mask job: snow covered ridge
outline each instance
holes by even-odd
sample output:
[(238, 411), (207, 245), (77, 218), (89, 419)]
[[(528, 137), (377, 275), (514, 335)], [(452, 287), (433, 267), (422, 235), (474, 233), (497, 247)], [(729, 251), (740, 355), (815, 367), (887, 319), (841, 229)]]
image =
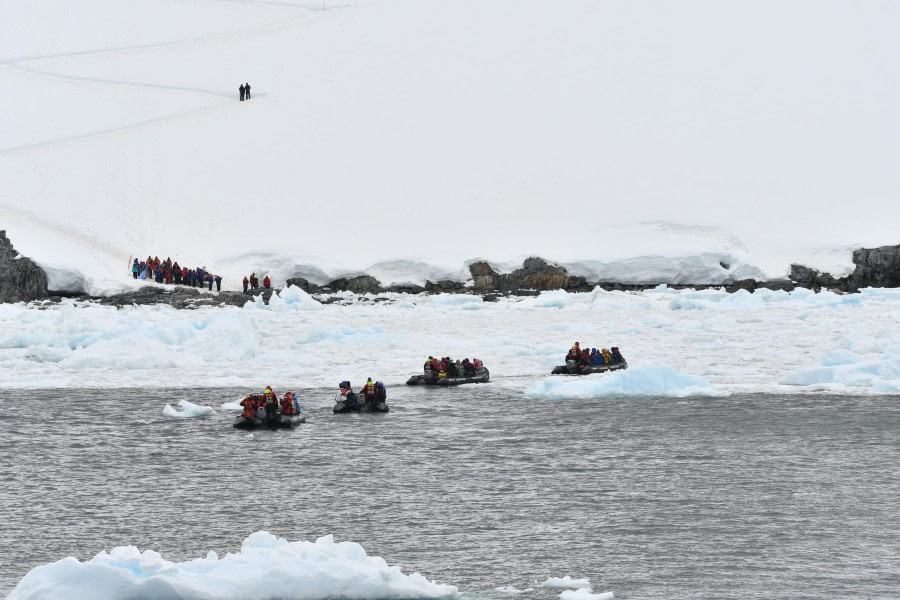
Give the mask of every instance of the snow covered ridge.
[(240, 552), (219, 558), (213, 551), (205, 557), (180, 563), (170, 562), (152, 550), (139, 551), (135, 546), (117, 547), (108, 552), (102, 551), (89, 561), (83, 563), (72, 557), (32, 569), (17, 585), (6, 600), (45, 600), (51, 598), (64, 598), (68, 600), (117, 600), (123, 598), (152, 598), (156, 600), (214, 600), (220, 598), (240, 598), (244, 600), (322, 600), (333, 598), (352, 600), (451, 598), (457, 594), (456, 586), (433, 583), (417, 573), (406, 575), (397, 567), (390, 566), (380, 557), (367, 555), (361, 545), (351, 542), (334, 542), (332, 535), (318, 538), (315, 542), (300, 541), (290, 542), (263, 531), (249, 535), (243, 542)]

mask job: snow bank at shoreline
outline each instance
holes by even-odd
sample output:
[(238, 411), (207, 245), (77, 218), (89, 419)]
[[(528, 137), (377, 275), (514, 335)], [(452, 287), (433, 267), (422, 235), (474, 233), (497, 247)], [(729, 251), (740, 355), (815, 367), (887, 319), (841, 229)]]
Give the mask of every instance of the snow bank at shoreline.
[[(900, 390), (900, 366), (895, 359), (900, 341), (900, 290), (864, 290), (859, 294), (760, 291), (729, 294), (719, 290), (675, 290), (663, 286), (640, 293), (610, 292), (598, 289), (588, 293), (546, 292), (534, 297), (512, 297), (486, 303), (478, 296), (385, 294), (378, 303), (373, 296), (346, 295), (341, 304), (322, 305), (300, 289), (290, 288), (269, 305), (249, 301), (246, 306), (179, 310), (163, 305), (121, 308), (69, 300), (49, 305), (0, 305), (0, 388), (136, 387), (244, 387), (253, 391), (270, 384), (283, 389), (330, 388), (343, 379), (380, 378), (389, 386), (403, 384), (410, 375), (419, 373), (427, 355), (481, 358), (491, 371), (491, 384), (536, 398), (584, 398), (614, 395), (715, 396), (747, 392), (889, 394)], [(548, 376), (575, 340), (587, 347), (620, 347), (630, 366), (628, 371), (580, 378)]]

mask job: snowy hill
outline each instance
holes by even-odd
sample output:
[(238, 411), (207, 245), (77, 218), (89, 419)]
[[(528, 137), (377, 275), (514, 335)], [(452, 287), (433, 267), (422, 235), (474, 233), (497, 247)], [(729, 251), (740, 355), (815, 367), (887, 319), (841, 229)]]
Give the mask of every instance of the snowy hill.
[[(139, 0), (8, 0), (0, 31), (0, 170), (0, 222), (19, 251), (46, 267), (51, 287), (110, 291), (127, 286), (128, 257), (155, 254), (222, 273), (229, 290), (249, 271), (269, 272), (276, 282), (294, 273), (324, 279), (366, 271), (388, 284), (465, 275), (465, 263), (480, 257), (512, 269), (534, 254), (569, 266), (572, 272), (636, 281), (649, 275), (709, 276), (723, 260), (742, 273), (782, 276), (793, 260), (841, 274), (850, 268), (849, 248), (897, 243), (900, 147), (898, 48), (899, 7), (896, 3), (746, 2), (565, 2), (388, 0), (279, 2)], [(237, 87), (245, 81), (252, 85), (252, 100), (239, 103)]]

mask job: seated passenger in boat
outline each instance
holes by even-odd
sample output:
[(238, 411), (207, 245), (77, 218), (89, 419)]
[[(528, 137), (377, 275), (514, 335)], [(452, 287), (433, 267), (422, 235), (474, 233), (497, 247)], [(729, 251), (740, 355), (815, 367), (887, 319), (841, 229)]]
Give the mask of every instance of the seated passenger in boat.
[(476, 369), (476, 370), (484, 367), (484, 366), (483, 362), (479, 359), (478, 358), (474, 358), (473, 360), (473, 364)]
[(612, 356), (606, 348), (604, 348), (601, 350), (603, 357), (605, 365), (606, 364), (612, 364)]
[(249, 418), (255, 418), (256, 414), (257, 404), (257, 398), (253, 395), (247, 395), (240, 403), (241, 406), (243, 406), (243, 411), (242, 416)]
[(375, 386), (376, 393), (375, 398), (376, 402), (386, 402), (386, 389), (382, 381), (376, 381)]
[(281, 401), (281, 405), (282, 413), (286, 415), (294, 415), (298, 414), (297, 402), (292, 392), (287, 392), (284, 396)]
[(466, 377), (474, 376), (475, 372), (475, 366), (470, 362), (468, 358), (465, 358), (462, 363), (464, 374)]
[(435, 359), (430, 355), (423, 365), (423, 370), (425, 375), (430, 375), (435, 371), (434, 366)]
[(602, 353), (598, 352), (596, 348), (592, 348), (590, 356), (590, 365), (598, 365), (603, 363), (603, 358)]
[(625, 362), (624, 358), (620, 352), (618, 347), (611, 347), (611, 354), (614, 364), (619, 364)]
[(355, 392), (353, 392), (350, 382), (345, 380), (345, 381), (340, 382), (339, 387), (341, 396), (345, 398), (348, 403), (354, 406), (357, 405), (357, 396)]

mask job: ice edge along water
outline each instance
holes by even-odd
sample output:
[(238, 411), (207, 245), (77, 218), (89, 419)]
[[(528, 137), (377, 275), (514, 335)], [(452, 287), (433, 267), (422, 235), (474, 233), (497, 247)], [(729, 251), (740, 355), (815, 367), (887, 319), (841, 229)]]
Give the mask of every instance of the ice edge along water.
[[(382, 302), (348, 293), (343, 301), (353, 306), (322, 305), (298, 288), (288, 288), (266, 305), (254, 300), (241, 308), (205, 308), (183, 312), (166, 306), (117, 308), (68, 300), (37, 309), (21, 304), (0, 306), (0, 388), (128, 387), (242, 387), (254, 392), (269, 384), (284, 389), (332, 388), (340, 381), (375, 377), (396, 386), (420, 371), (424, 358), (431, 354), (482, 359), (492, 372), (492, 385), (535, 399), (573, 399), (609, 396), (721, 396), (736, 392), (793, 393), (812, 391), (859, 394), (900, 394), (900, 290), (867, 289), (858, 294), (813, 293), (807, 290), (741, 292), (674, 290), (663, 287), (639, 293), (608, 292), (598, 289), (590, 293), (545, 292), (535, 297), (503, 299), (489, 304), (476, 296), (391, 294)], [(548, 375), (575, 340), (587, 347), (620, 346), (631, 368), (604, 376), (552, 377)], [(173, 416), (194, 410), (182, 404), (183, 411), (170, 410)]]

